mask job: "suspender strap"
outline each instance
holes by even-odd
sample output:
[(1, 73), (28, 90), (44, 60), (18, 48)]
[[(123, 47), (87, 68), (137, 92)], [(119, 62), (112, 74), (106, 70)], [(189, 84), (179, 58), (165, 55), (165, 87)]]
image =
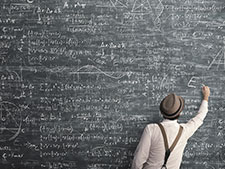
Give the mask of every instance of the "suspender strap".
[(179, 131), (173, 143), (170, 148), (171, 153), (172, 151), (175, 147), (181, 136), (183, 129), (182, 125), (181, 127), (180, 125)]
[(171, 151), (172, 152), (180, 138), (183, 130), (183, 128), (181, 125), (180, 127), (177, 135), (173, 143), (169, 149), (168, 146), (168, 142), (166, 133), (164, 128), (161, 123), (158, 123), (158, 125), (160, 128), (163, 136), (165, 149), (166, 150), (165, 153), (164, 163), (162, 167), (162, 169), (165, 168), (167, 169), (166, 164), (170, 155)]
[(168, 142), (166, 133), (164, 129), (164, 128), (161, 123), (158, 123), (158, 124), (160, 128), (164, 139), (164, 142), (165, 150), (169, 149), (168, 148)]

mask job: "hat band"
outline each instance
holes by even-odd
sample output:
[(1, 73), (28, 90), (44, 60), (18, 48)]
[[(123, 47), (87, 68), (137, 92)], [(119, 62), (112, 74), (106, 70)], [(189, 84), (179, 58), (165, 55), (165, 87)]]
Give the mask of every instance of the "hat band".
[(180, 105), (178, 109), (175, 113), (171, 114), (168, 114), (164, 112), (165, 115), (168, 116), (173, 116), (177, 114), (180, 110), (182, 105), (181, 100), (179, 97)]

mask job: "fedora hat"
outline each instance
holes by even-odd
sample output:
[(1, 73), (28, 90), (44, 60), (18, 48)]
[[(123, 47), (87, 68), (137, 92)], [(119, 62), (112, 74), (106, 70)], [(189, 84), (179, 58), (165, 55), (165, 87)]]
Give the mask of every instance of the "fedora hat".
[(177, 94), (172, 93), (170, 94), (163, 99), (160, 104), (160, 110), (162, 114), (165, 117), (163, 118), (171, 119), (177, 117), (183, 109), (184, 107), (184, 99), (180, 96), (175, 95)]

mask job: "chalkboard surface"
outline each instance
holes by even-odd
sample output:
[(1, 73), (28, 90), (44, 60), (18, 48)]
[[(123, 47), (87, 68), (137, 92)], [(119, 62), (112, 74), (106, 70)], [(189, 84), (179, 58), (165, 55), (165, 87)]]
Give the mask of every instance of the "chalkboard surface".
[(209, 103), (209, 111), (204, 123), (189, 141), (184, 153), (181, 169), (225, 169), (225, 163), (225, 60), (225, 0), (219, 0), (1, 0), (0, 7), (0, 152), (0, 169), (126, 169), (130, 168), (134, 152), (146, 124), (160, 121), (159, 103), (169, 92), (174, 92), (185, 98), (185, 108), (179, 122), (185, 122), (195, 115), (201, 102), (201, 87), (204, 83), (211, 88), (211, 95)]

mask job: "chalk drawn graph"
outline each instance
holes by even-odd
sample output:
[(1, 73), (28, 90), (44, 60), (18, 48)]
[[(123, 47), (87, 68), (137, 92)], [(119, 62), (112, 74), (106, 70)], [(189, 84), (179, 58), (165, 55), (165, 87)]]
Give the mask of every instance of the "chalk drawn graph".
[(81, 67), (75, 71), (70, 72), (70, 74), (75, 74), (79, 75), (84, 74), (102, 74), (110, 78), (118, 80), (127, 75), (129, 76), (129, 72), (118, 72), (108, 71), (104, 71), (95, 66), (91, 65), (86, 65)]
[(212, 68), (213, 65), (216, 65), (218, 71), (220, 65), (223, 65), (224, 71), (225, 69), (225, 50), (224, 49), (220, 49), (219, 51), (215, 56), (213, 60), (210, 64), (207, 69), (208, 71), (211, 67)]
[[(222, 69), (225, 70), (225, 36), (223, 42), (223, 47), (219, 49), (219, 50), (215, 55), (213, 58), (213, 59), (208, 66), (206, 70), (206, 72), (208, 72), (212, 69), (216, 70), (217, 72), (220, 68), (221, 70), (221, 65), (223, 66)], [(203, 77), (193, 76), (192, 76), (188, 83), (188, 87), (195, 88), (200, 84), (198, 83), (202, 83), (203, 81), (203, 79), (209, 79), (213, 78), (212, 76), (208, 75), (207, 75)]]
[(19, 134), (21, 130), (22, 121), (21, 116), (21, 112), (19, 107), (14, 104), (10, 102), (9, 102), (4, 101), (0, 102), (0, 142), (3, 142), (10, 141), (16, 138)]
[(137, 18), (133, 16), (140, 15), (149, 15), (149, 17), (153, 22), (155, 27), (161, 27), (161, 21), (160, 17), (162, 14), (164, 10), (164, 5), (163, 5), (161, 0), (152, 0), (154, 1), (146, 0), (136, 0), (132, 1), (124, 0), (110, 0), (111, 3), (114, 8), (125, 8), (127, 12), (126, 14), (131, 16), (131, 18)]

